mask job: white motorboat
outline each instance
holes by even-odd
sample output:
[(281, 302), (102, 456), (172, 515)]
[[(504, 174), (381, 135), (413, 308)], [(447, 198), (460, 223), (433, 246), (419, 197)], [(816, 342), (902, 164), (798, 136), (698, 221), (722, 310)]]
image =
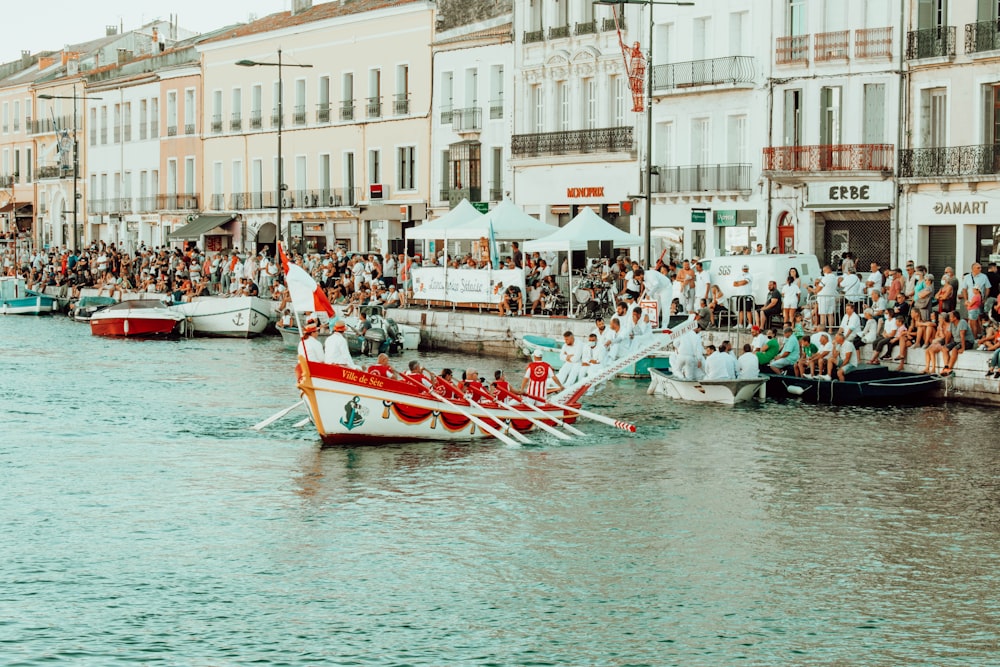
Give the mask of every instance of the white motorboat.
[(650, 386), (646, 393), (664, 395), (674, 399), (698, 402), (730, 405), (745, 402), (762, 393), (762, 388), (767, 382), (767, 378), (727, 380), (684, 380), (653, 368), (650, 372)]
[(231, 337), (248, 338), (262, 334), (273, 317), (276, 301), (250, 296), (222, 297), (218, 296), (195, 297), (192, 301), (172, 305), (171, 309), (183, 315), (190, 320), (195, 335), (202, 336)]

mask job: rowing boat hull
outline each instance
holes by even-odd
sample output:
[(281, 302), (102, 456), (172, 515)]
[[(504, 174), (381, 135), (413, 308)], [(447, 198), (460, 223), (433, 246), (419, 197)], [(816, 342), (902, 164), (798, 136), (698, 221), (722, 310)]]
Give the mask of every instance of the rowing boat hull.
[(208, 297), (197, 297), (190, 302), (173, 305), (171, 309), (181, 313), (191, 321), (195, 335), (202, 336), (247, 338), (263, 334), (274, 311), (275, 301), (249, 296), (227, 297), (210, 296)]
[(555, 419), (546, 419), (527, 408), (520, 409), (500, 404), (485, 406), (455, 398), (450, 406), (431, 392), (422, 392), (402, 382), (339, 366), (309, 362), (307, 369), (300, 366), (298, 386), (319, 435), (325, 445), (380, 444), (403, 441), (426, 440), (466, 441), (493, 437), (470, 418), (471, 414), (502, 433), (509, 433), (511, 429), (526, 433), (536, 427), (531, 420), (536, 418), (550, 425), (556, 425), (555, 418), (571, 424), (576, 418), (571, 412), (549, 406), (540, 408)]
[(938, 376), (891, 371), (881, 366), (864, 366), (849, 374), (846, 381), (827, 380), (762, 373), (768, 378), (767, 391), (769, 396), (776, 398), (788, 397), (799, 398), (807, 402), (840, 405), (866, 405), (892, 403), (917, 403), (935, 398), (942, 379)]
[(649, 393), (664, 395), (674, 399), (695, 402), (733, 405), (751, 400), (767, 381), (766, 377), (750, 380), (715, 380), (689, 381), (669, 376), (662, 372), (652, 368)]

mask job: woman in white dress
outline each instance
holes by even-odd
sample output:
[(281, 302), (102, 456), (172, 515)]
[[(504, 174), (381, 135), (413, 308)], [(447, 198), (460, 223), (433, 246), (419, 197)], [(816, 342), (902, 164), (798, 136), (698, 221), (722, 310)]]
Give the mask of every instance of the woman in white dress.
[(783, 318), (785, 328), (794, 325), (796, 312), (798, 308), (801, 289), (795, 277), (790, 274), (786, 279), (786, 283), (781, 289)]

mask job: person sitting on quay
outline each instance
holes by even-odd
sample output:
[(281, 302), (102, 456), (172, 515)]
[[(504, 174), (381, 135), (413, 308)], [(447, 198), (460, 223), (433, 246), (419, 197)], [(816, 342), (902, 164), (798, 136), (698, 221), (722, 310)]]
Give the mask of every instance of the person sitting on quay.
[[(771, 318), (782, 313), (783, 309), (782, 296), (777, 287), (776, 281), (770, 280), (768, 283), (768, 293), (763, 304), (757, 313), (758, 325), (761, 329), (769, 326)], [(786, 316), (784, 326), (791, 326), (792, 323)]]
[(758, 362), (761, 367), (769, 366), (772, 360), (780, 353), (782, 345), (781, 341), (777, 340), (777, 335), (775, 329), (768, 329), (765, 334), (768, 340), (764, 347), (757, 352)]
[(1000, 327), (992, 324), (987, 327), (985, 336), (978, 341), (977, 350), (993, 353), (989, 356), (986, 378), (1000, 378)]
[(892, 356), (892, 351), (895, 346), (901, 345), (901, 341), (907, 337), (908, 332), (905, 323), (905, 319), (901, 316), (892, 316), (887, 318), (880, 335), (872, 345), (872, 356), (868, 363), (872, 364), (876, 364), (881, 360), (889, 360)]
[(818, 347), (812, 342), (810, 337), (803, 336), (799, 341), (800, 348), (799, 357), (793, 368), (793, 372), (796, 377), (802, 377), (806, 375), (808, 370), (810, 375), (812, 374), (810, 362), (818, 352)]
[(512, 316), (524, 312), (524, 305), (523, 296), (520, 287), (512, 284), (506, 288), (501, 297), (498, 310), (499, 316)]
[(784, 341), (781, 345), (780, 352), (771, 359), (768, 364), (772, 372), (776, 374), (784, 374), (784, 369), (793, 367), (797, 361), (799, 356), (799, 345), (798, 341), (794, 336), (791, 328), (786, 328), (783, 333)]
[(766, 333), (762, 332), (760, 326), (754, 325), (751, 330), (752, 337), (750, 343), (752, 351), (756, 353), (762, 350), (767, 344), (769, 339)]
[(846, 339), (843, 333), (839, 331), (835, 334), (834, 341), (834, 353), (828, 360), (827, 374), (821, 379), (829, 380), (834, 378), (834, 371), (836, 368), (836, 378), (841, 381), (845, 381), (846, 375), (857, 368), (857, 360), (858, 354), (855, 346), (851, 340)]
[(949, 316), (950, 324), (950, 341), (946, 343), (948, 355), (947, 365), (942, 369), (941, 374), (945, 376), (950, 375), (959, 355), (966, 350), (972, 349), (975, 343), (973, 332), (970, 322), (962, 318), (958, 311), (952, 311)]

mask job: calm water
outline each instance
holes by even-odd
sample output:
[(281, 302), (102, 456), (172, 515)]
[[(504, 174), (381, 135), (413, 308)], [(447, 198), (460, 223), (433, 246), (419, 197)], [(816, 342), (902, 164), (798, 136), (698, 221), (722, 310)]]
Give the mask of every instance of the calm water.
[[(0, 318), (4, 365), (0, 389), (0, 665), (168, 665), (1000, 665), (1000, 470), (995, 411), (962, 406), (885, 410), (819, 408), (792, 403), (731, 409), (671, 404), (646, 396), (643, 385), (622, 380), (594, 399), (595, 408), (641, 424), (634, 436), (595, 423), (584, 424), (590, 438), (568, 445), (543, 434), (534, 446), (412, 444), (385, 448), (321, 449), (312, 431), (291, 427), (304, 413), (296, 412), (259, 435), (247, 427), (295, 401), (290, 354), (272, 340), (115, 341), (92, 338), (87, 328), (63, 319)], [(427, 364), (494, 370), (496, 361), (437, 356)]]

